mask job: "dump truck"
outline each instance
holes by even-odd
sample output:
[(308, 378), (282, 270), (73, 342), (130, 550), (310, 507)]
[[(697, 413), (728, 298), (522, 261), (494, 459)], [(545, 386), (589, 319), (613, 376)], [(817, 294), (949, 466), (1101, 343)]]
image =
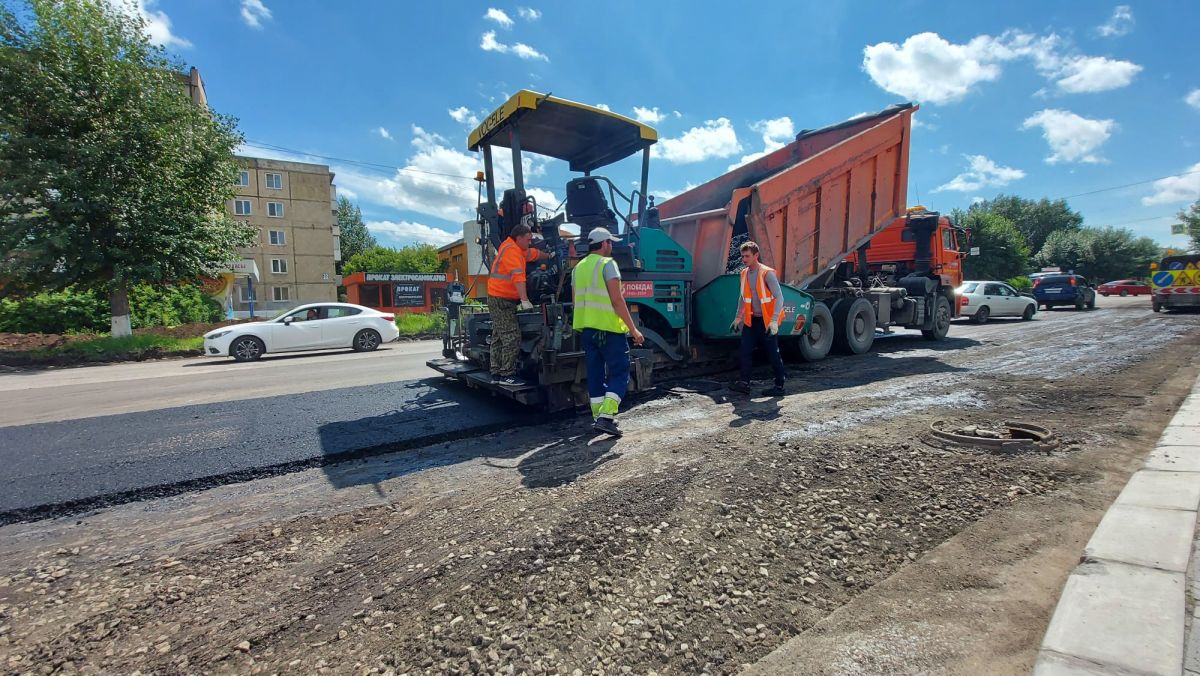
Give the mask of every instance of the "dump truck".
[[(648, 191), (650, 148), (657, 140), (656, 130), (621, 115), (568, 100), (523, 90), (504, 103), (468, 136), (468, 149), (482, 152), (484, 167), (477, 210), (480, 236), (468, 245), (479, 246), (488, 265), (514, 225), (525, 222), (541, 237), (537, 246), (558, 255), (529, 266), (527, 287), (535, 309), (517, 315), (523, 341), (518, 362), (519, 386), (499, 383), (489, 375), (491, 324), (486, 308), (462, 303), (462, 288), (449, 288), (442, 358), (427, 362), (437, 372), (476, 388), (553, 411), (586, 404), (584, 353), (571, 325), (570, 269), (587, 251), (574, 245), (598, 226), (622, 235), (612, 254), (622, 273), (624, 296), (646, 342), (631, 351), (630, 393), (648, 389), (664, 376), (727, 366), (735, 349), (730, 323), (741, 301), (736, 246), (747, 239), (758, 241), (764, 262), (778, 271), (786, 315), (779, 334), (784, 351), (812, 362), (823, 358), (833, 349), (854, 354), (869, 350), (877, 332), (895, 326), (917, 329), (930, 341), (944, 338), (957, 311), (954, 290), (961, 281), (961, 232), (937, 212), (906, 208), (908, 162), (913, 104), (903, 104), (821, 129), (801, 132), (791, 144), (657, 205)], [(524, 153), (534, 153), (565, 161), (579, 176), (566, 183), (565, 209), (546, 209), (524, 188)], [(628, 195), (608, 178), (594, 172), (640, 154), (640, 180)], [(497, 194), (494, 148), (509, 150), (514, 186)]]

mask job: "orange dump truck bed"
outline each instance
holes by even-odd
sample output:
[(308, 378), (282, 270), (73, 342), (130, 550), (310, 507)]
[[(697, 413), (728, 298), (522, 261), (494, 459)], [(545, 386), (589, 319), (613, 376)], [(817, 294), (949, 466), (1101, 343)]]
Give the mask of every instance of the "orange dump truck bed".
[(660, 204), (658, 214), (665, 230), (692, 253), (697, 289), (725, 272), (731, 238), (744, 233), (760, 245), (764, 262), (778, 270), (782, 282), (802, 288), (846, 258), (905, 212), (912, 113), (918, 109), (914, 104), (899, 104), (873, 115), (863, 116), (819, 130), (801, 132), (793, 143)]

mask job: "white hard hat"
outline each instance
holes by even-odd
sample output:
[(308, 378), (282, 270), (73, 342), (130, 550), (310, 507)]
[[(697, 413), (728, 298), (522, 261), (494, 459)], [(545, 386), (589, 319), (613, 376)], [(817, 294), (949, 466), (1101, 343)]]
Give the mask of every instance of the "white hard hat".
[(619, 238), (615, 237), (608, 229), (601, 227), (596, 227), (591, 230), (588, 235), (588, 240), (590, 244), (598, 244), (607, 241), (619, 242)]

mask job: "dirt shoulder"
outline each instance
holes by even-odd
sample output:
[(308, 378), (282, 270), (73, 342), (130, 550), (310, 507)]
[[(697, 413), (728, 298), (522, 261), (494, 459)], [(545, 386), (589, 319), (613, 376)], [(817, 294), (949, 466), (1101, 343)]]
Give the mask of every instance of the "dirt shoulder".
[[(1090, 315), (976, 329), (945, 345), (901, 338), (872, 354), (797, 368), (785, 399), (745, 399), (713, 386), (671, 391), (635, 406), (623, 419), (628, 434), (618, 441), (593, 439), (581, 422), (552, 422), (475, 439), (60, 520), (0, 528), (0, 664), (13, 671), (90, 669), (105, 672), (381, 672), (407, 673), (737, 672), (800, 635), (815, 645), (793, 668), (803, 672), (1016, 671), (1027, 668), (1066, 574), (1107, 502), (1165, 422), (1200, 345), (1199, 321), (1169, 322), (1111, 313), (1081, 324)], [(1064, 444), (1054, 453), (991, 454), (927, 445), (922, 436), (935, 418), (992, 425), (1022, 417), (1056, 430)]]

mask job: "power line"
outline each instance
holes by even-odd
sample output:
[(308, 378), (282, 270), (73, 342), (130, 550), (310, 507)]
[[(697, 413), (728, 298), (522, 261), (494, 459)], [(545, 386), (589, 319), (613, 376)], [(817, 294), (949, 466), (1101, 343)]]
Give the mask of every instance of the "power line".
[(1181, 173), (1122, 185), (1099, 189), (1058, 198), (1056, 199), (1069, 199), (1077, 197), (1084, 196), (1146, 184), (1169, 178), (1175, 178), (1200, 173), (1200, 169)]

